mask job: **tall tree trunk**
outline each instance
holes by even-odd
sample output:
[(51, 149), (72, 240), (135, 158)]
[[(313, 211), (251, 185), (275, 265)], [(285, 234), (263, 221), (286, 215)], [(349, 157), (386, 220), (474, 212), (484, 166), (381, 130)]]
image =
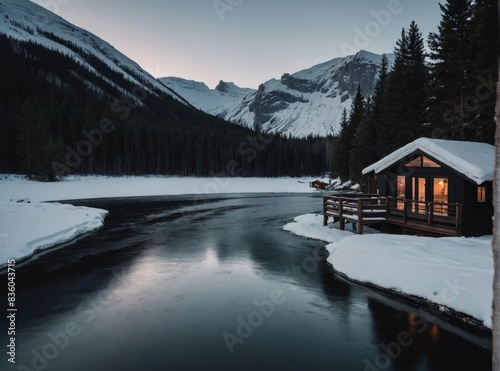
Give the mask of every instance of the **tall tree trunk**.
[[(494, 270), (493, 295), (493, 370), (500, 370), (500, 78), (497, 87), (496, 109), (495, 120), (496, 124), (495, 143), (495, 168), (494, 191), (494, 215), (493, 248)], [(500, 20), (500, 0), (499, 0), (497, 11)], [(498, 73), (500, 77), (500, 57), (498, 61), (499, 69)]]

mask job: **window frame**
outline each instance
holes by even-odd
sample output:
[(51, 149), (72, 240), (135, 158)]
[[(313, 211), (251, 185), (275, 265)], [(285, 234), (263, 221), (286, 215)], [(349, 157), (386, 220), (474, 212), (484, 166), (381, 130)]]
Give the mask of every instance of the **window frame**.
[(487, 201), (486, 192), (487, 194), (486, 186), (478, 186), (477, 189), (477, 202), (480, 203), (484, 203)]
[(428, 168), (442, 168), (442, 166), (438, 163), (427, 156), (425, 155), (419, 155), (419, 156), (410, 161), (409, 161), (403, 166), (407, 167)]

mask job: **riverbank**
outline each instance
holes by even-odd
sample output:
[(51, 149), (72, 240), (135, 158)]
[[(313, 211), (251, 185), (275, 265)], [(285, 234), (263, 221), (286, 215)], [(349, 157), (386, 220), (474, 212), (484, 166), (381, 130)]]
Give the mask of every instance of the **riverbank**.
[(243, 193), (295, 193), (316, 192), (309, 185), (311, 178), (207, 178), (181, 177), (117, 177), (95, 176), (68, 176), (63, 181), (53, 183), (30, 181), (19, 175), (0, 175), (0, 202), (22, 199), (28, 199), (32, 202), (37, 202), (82, 199), (105, 198), (116, 197), (116, 198), (144, 196), (178, 195), (193, 194), (197, 195), (210, 194)]
[(5, 267), (9, 259), (23, 260), (38, 252), (69, 241), (83, 234), (92, 232), (102, 227), (108, 211), (104, 210), (56, 203), (47, 203), (47, 201), (121, 197), (197, 194), (250, 193), (296, 193), (315, 192), (308, 186), (311, 179), (287, 178), (192, 178), (170, 177), (114, 177), (92, 176), (69, 176), (61, 182), (49, 183), (30, 181), (20, 175), (0, 175), (0, 268)]
[(99, 209), (83, 207), (77, 207), (65, 204), (53, 203), (9, 202), (11, 203), (0, 203), (0, 268), (5, 266), (8, 260), (13, 259), (19, 262), (28, 258), (37, 252), (71, 240), (83, 234), (92, 232), (102, 227), (107, 211)]
[(336, 225), (323, 227), (322, 215), (308, 215), (298, 216), (293, 222), (285, 225), (284, 229), (300, 236), (321, 240), (329, 243), (326, 247), (329, 253), (328, 262), (332, 265), (334, 270), (354, 281), (371, 285), (408, 297), (413, 297), (433, 303), (443, 312), (450, 312), (465, 320), (470, 317), (491, 330), (493, 269), (492, 238), (488, 236), (479, 238), (437, 238), (383, 234), (369, 229), (362, 236), (351, 232), (338, 230)]

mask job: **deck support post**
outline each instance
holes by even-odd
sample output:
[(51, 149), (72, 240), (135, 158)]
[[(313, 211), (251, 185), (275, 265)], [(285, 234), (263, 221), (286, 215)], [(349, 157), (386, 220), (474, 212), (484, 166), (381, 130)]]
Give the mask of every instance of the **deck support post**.
[(431, 226), (433, 225), (434, 207), (434, 203), (430, 202), (432, 203), (428, 203), (428, 225)]
[(327, 206), (327, 198), (325, 197), (323, 197), (323, 226), (326, 226), (328, 221)]
[(345, 220), (343, 217), (343, 199), (341, 196), (339, 199), (339, 224), (340, 230), (345, 230)]
[(455, 204), (456, 210), (456, 220), (455, 224), (457, 231), (460, 231), (461, 229), (462, 211), (462, 208), (460, 204), (458, 203)]
[(404, 209), (403, 214), (404, 212), (403, 217), (403, 222), (405, 226), (407, 224), (407, 220), (408, 208), (407, 202), (406, 198), (403, 202), (403, 207)]
[(363, 200), (360, 196), (357, 201), (357, 220), (358, 218), (357, 227), (357, 232), (358, 234), (362, 234), (363, 230)]

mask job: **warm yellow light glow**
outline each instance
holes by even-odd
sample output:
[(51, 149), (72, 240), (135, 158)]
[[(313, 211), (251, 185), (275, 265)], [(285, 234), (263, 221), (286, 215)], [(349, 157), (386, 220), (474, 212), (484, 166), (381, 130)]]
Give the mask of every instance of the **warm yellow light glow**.
[(439, 327), (435, 324), (433, 324), (430, 330), (430, 335), (432, 339), (432, 340), (437, 341), (439, 339), (440, 335)]

